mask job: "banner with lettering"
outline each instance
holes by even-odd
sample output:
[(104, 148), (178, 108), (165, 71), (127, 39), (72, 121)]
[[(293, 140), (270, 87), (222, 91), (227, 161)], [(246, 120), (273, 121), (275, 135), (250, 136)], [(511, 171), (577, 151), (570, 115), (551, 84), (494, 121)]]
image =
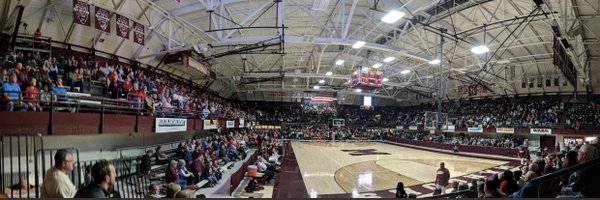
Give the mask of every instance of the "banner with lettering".
[(229, 121), (226, 121), (226, 128), (235, 128), (235, 121), (231, 120), (227, 120)]
[(110, 33), (110, 27), (111, 15), (110, 11), (107, 10), (99, 7), (95, 7), (95, 28), (104, 32), (109, 33)]
[(546, 135), (550, 135), (552, 132), (552, 130), (547, 128), (531, 128), (530, 131), (531, 134)]
[(121, 38), (129, 39), (129, 35), (130, 23), (128, 18), (117, 14), (116, 21), (116, 31), (118, 36), (123, 37)]
[(187, 119), (171, 118), (156, 118), (155, 125), (155, 131), (156, 133), (177, 132), (185, 132), (187, 129)]
[(496, 131), (498, 133), (507, 133), (514, 134), (514, 128), (497, 128)]
[(82, 2), (78, 0), (73, 0), (73, 23), (89, 26), (90, 26), (90, 5), (85, 2)]
[(204, 120), (204, 124), (203, 128), (204, 130), (217, 129), (217, 120)]
[(140, 24), (141, 23), (134, 22), (133, 30), (134, 36), (134, 42), (140, 44), (140, 45), (144, 45), (144, 39), (145, 33), (144, 35), (145, 29), (144, 25)]
[(483, 128), (481, 127), (468, 127), (468, 132), (483, 133)]

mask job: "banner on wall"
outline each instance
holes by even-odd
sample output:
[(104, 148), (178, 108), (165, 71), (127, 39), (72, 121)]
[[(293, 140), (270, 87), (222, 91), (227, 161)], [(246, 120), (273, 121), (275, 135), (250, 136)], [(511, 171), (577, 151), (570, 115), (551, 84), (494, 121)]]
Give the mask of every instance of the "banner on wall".
[(166, 118), (156, 118), (155, 121), (155, 131), (156, 133), (177, 132), (182, 132), (187, 131), (187, 119)]
[(545, 135), (549, 135), (552, 134), (552, 130), (547, 128), (531, 128), (530, 131), (531, 134)]
[(447, 125), (447, 129), (443, 130), (443, 132), (455, 132), (455, 128), (456, 129), (455, 125)]
[(419, 128), (416, 126), (409, 126), (409, 130), (416, 130)]
[(140, 44), (140, 45), (144, 45), (145, 28), (144, 25), (140, 24), (141, 23), (134, 22), (133, 30), (134, 36), (134, 42)]
[(204, 130), (217, 129), (217, 121), (215, 120), (204, 120)]
[(483, 133), (483, 128), (481, 127), (468, 127), (468, 132)]
[(90, 15), (91, 11), (90, 10), (90, 5), (85, 2), (82, 2), (78, 0), (73, 0), (73, 23), (89, 26), (91, 25), (90, 20), (91, 22)]
[(245, 124), (245, 120), (241, 118), (239, 120), (239, 124), (238, 127), (242, 128), (240, 127), (245, 127), (248, 125)]
[(111, 15), (110, 11), (107, 10), (99, 7), (95, 7), (95, 28), (101, 31), (108, 33), (110, 33), (110, 27)]
[(130, 23), (128, 18), (117, 14), (116, 17), (116, 31), (118, 36), (123, 37), (121, 38), (129, 39), (129, 35)]
[(396, 130), (400, 130), (404, 129), (404, 126), (402, 125), (398, 125), (400, 126), (396, 126), (395, 130), (396, 128)]
[(514, 128), (497, 128), (496, 131), (498, 133), (507, 133), (514, 134)]
[(226, 128), (235, 128), (235, 122), (233, 120), (229, 121), (230, 120), (226, 121)]

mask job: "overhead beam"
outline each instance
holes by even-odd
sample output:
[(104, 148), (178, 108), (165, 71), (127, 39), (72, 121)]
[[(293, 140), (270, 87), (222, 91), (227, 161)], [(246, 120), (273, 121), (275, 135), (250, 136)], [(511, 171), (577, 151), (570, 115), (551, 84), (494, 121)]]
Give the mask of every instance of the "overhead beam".
[[(319, 45), (333, 45), (352, 46), (357, 40), (334, 38), (317, 37), (303, 36), (285, 36), (283, 40), (287, 43), (301, 43)], [(366, 42), (363, 48), (374, 50), (387, 52), (395, 55), (404, 56), (423, 61), (428, 63), (429, 59), (426, 59), (426, 56), (421, 56), (415, 53), (411, 53), (404, 49), (395, 46), (383, 45), (375, 43), (370, 42)], [(250, 36), (248, 37), (240, 37), (234, 38), (224, 39), (218, 42), (212, 43), (210, 44), (214, 46), (246, 44), (259, 42), (268, 40), (273, 39), (273, 36)], [(187, 49), (191, 49), (191, 46), (185, 46), (180, 48), (174, 49), (170, 51), (164, 51), (153, 54), (151, 54), (140, 57), (142, 59), (149, 57), (159, 56), (171, 52), (175, 52)]]

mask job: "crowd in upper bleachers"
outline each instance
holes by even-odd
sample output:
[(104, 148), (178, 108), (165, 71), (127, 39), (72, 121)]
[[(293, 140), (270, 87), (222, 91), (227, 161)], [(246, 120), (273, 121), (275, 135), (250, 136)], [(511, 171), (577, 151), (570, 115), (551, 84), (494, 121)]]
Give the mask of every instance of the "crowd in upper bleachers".
[[(592, 126), (600, 126), (600, 104), (589, 103), (585, 104), (567, 104), (559, 98), (544, 98), (526, 97), (528, 98), (507, 99), (460, 100), (442, 104), (443, 112), (448, 114), (448, 124), (453, 125), (457, 128), (476, 127), (488, 128), (505, 127), (543, 127), (552, 128), (556, 127), (571, 128), (580, 128), (585, 125)], [(437, 111), (437, 105), (430, 103), (406, 107), (377, 107), (373, 110), (363, 110), (360, 106), (346, 105), (336, 106), (337, 112), (306, 112), (299, 104), (287, 103), (254, 103), (257, 110), (257, 120), (264, 123), (316, 123), (331, 124), (332, 120), (337, 118), (344, 119), (346, 124), (368, 126), (394, 127), (400, 125), (416, 126), (427, 125), (432, 126), (433, 112)], [(428, 117), (426, 112), (430, 112)]]
[[(46, 105), (50, 103), (50, 92), (52, 92), (55, 98), (66, 98), (67, 92), (89, 93), (88, 89), (93, 82), (103, 83), (104, 89), (103, 94), (94, 94), (102, 97), (109, 97), (115, 99), (125, 99), (154, 115), (168, 115), (172, 113), (189, 113), (205, 119), (226, 118), (243, 118), (248, 119), (253, 118), (244, 103), (226, 100), (216, 95), (186, 83), (149, 69), (131, 65), (112, 60), (97, 60), (86, 54), (52, 57), (38, 53), (24, 52), (19, 51), (9, 53), (0, 64), (2, 79), (4, 83), (2, 89), (4, 96), (3, 101), (8, 110), (35, 110), (39, 111), (43, 109), (39, 104)], [(12, 74), (16, 77), (15, 81), (11, 80)]]

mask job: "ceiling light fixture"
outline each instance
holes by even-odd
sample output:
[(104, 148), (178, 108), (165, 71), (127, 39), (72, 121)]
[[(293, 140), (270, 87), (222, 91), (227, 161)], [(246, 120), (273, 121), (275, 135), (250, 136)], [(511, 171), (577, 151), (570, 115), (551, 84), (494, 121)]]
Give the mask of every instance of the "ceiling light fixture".
[(401, 74), (408, 74), (412, 71), (408, 70), (405, 70), (401, 71)]
[(365, 42), (363, 41), (358, 41), (354, 43), (352, 47), (352, 48), (357, 49), (358, 49), (364, 46), (365, 44)]
[(381, 20), (382, 21), (386, 23), (393, 23), (397, 21), (402, 18), (405, 14), (405, 13), (396, 10), (392, 10), (386, 14)]
[(396, 59), (393, 57), (388, 57), (383, 60), (385, 62), (390, 62)]
[(475, 54), (481, 54), (489, 52), (490, 49), (487, 47), (483, 45), (482, 45), (475, 47), (471, 48), (471, 52)]
[(325, 75), (327, 76), (331, 76), (333, 74), (330, 70), (328, 73), (327, 71)]
[(374, 68), (379, 68), (383, 65), (381, 63), (377, 63), (372, 66)]
[(343, 65), (345, 61), (343, 60), (337, 60), (335, 64), (338, 65)]
[(439, 59), (435, 59), (430, 61), (429, 60), (429, 64), (434, 65), (439, 64), (441, 61)]
[(320, 86), (316, 85), (317, 86), (313, 86), (313, 89), (320, 89)]
[(322, 80), (319, 80), (320, 85), (321, 84), (325, 83), (325, 80), (321, 79)]

